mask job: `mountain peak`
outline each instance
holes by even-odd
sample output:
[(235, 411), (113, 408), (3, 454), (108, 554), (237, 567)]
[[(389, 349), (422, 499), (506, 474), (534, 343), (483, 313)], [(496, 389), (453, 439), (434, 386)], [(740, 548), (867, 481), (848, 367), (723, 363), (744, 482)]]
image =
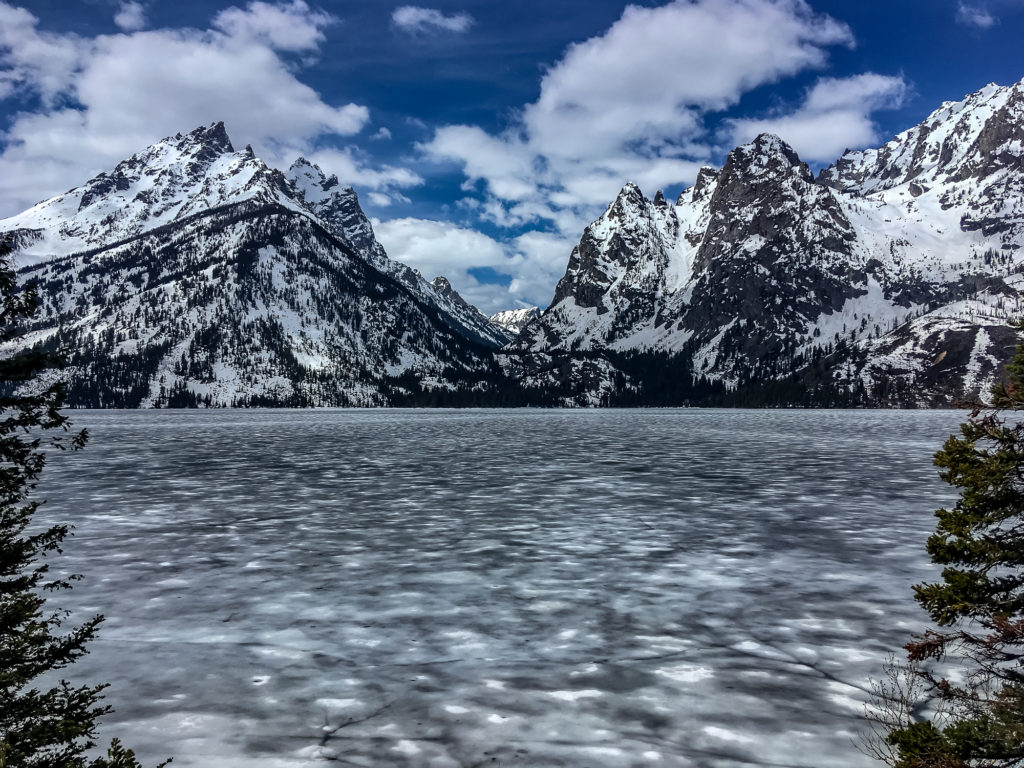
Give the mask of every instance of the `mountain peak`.
[(541, 310), (537, 307), (532, 306), (515, 309), (500, 311), (487, 318), (491, 323), (504, 329), (513, 338), (518, 335), (526, 325), (541, 315)]
[[(956, 203), (956, 198), (979, 195), (978, 183), (997, 183), (1008, 168), (1024, 169), (1024, 79), (1009, 86), (988, 85), (956, 101), (945, 102), (919, 124), (901, 133), (880, 148), (846, 152), (837, 162), (822, 170), (819, 178), (823, 183), (838, 189), (863, 195), (915, 184), (915, 190), (933, 188), (941, 196), (949, 195), (942, 203), (944, 210)], [(988, 195), (994, 199), (1016, 199), (1019, 193), (1009, 190)], [(972, 185), (955, 192), (947, 185), (967, 182), (973, 179)]]
[(440, 292), (445, 295), (453, 291), (450, 281), (444, 276), (437, 276), (429, 283), (433, 286)]
[(639, 186), (631, 181), (627, 181), (623, 186), (617, 196), (616, 200), (632, 200), (630, 201), (645, 200), (644, 196)]
[(24, 212), (3, 222), (3, 228), (34, 231), (33, 241), (22, 249), (20, 256), (28, 262), (43, 260), (137, 236), (145, 231), (197, 213), (230, 203), (253, 199), (278, 199), (281, 174), (272, 170), (250, 152), (235, 152), (223, 122), (218, 121), (190, 131), (169, 136), (139, 151), (76, 188), (43, 202)]
[(642, 212), (646, 211), (651, 203), (645, 197), (638, 185), (632, 182), (626, 182), (602, 218), (610, 218), (621, 221), (625, 221), (634, 218)]
[(751, 143), (754, 153), (767, 158), (782, 158), (794, 168), (803, 164), (795, 150), (785, 141), (777, 135), (769, 133), (760, 133)]
[[(719, 177), (719, 171), (713, 167), (707, 166), (703, 166), (698, 172), (695, 182), (692, 188), (692, 200), (696, 201), (704, 199)], [(685, 192), (680, 194), (677, 205), (681, 203)]]
[(232, 144), (223, 121), (217, 121), (205, 126), (201, 126), (184, 135), (178, 133), (174, 138), (174, 143), (181, 145), (189, 144), (194, 145), (201, 145), (218, 154), (232, 153), (236, 151)]
[(286, 176), (306, 202), (312, 204), (324, 202), (337, 193), (347, 196), (354, 196), (355, 192), (350, 188), (340, 188), (340, 182), (335, 174), (329, 176), (317, 165), (303, 157), (298, 157), (289, 168)]
[(429, 283), (436, 291), (439, 295), (457, 307), (473, 316), (486, 320), (486, 317), (480, 313), (478, 309), (465, 300), (454, 288), (446, 277), (442, 276), (437, 276)]
[(729, 154), (720, 176), (723, 181), (735, 176), (741, 176), (746, 178), (779, 179), (790, 176), (794, 173), (805, 181), (813, 183), (813, 174), (791, 146), (778, 136), (770, 133), (761, 133), (753, 141), (735, 148)]

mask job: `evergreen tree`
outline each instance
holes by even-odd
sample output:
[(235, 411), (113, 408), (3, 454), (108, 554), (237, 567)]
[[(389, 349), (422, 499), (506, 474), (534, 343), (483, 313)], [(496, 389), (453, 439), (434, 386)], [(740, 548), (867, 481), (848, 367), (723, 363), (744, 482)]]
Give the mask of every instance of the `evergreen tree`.
[[(101, 703), (104, 685), (75, 687), (63, 680), (46, 690), (38, 687), (42, 675), (62, 670), (86, 653), (85, 645), (93, 638), (102, 619), (99, 615), (64, 633), (61, 627), (67, 613), (48, 609), (44, 593), (69, 589), (73, 578), (55, 578), (49, 574), (46, 556), (59, 552), (70, 527), (62, 523), (42, 529), (32, 521), (41, 502), (30, 497), (47, 458), (43, 449), (82, 448), (87, 438), (85, 431), (70, 435), (68, 418), (60, 412), (63, 395), (59, 385), (44, 386), (37, 377), (47, 363), (41, 354), (26, 351), (0, 360), (0, 621), (0, 768), (140, 768), (132, 752), (113, 740), (105, 757), (88, 758), (86, 752), (94, 747), (96, 720), (110, 709)], [(11, 248), (0, 240), (0, 344), (16, 336), (20, 323), (33, 315), (38, 301), (32, 289), (19, 292), (9, 261)], [(18, 386), (26, 384), (33, 394), (19, 394)]]
[(874, 720), (883, 726), (882, 739), (875, 742), (873, 753), (897, 768), (1005, 768), (1024, 766), (1024, 425), (1014, 412), (1024, 410), (1024, 346), (1019, 344), (1003, 381), (993, 389), (993, 408), (976, 407), (958, 435), (951, 436), (934, 458), (944, 481), (959, 489), (960, 496), (953, 508), (937, 510), (938, 525), (926, 543), (933, 562), (944, 567), (939, 582), (915, 585), (915, 597), (937, 625), (906, 645), (907, 661), (900, 674), (891, 667), (889, 683), (879, 687)]

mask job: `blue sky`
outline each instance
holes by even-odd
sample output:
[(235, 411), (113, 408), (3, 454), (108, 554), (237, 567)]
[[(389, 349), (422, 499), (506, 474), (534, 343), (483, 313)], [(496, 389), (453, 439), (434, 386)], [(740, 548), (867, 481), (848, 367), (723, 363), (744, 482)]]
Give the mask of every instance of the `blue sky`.
[(485, 311), (547, 302), (583, 227), (632, 179), (650, 196), (660, 187), (673, 196), (692, 181), (701, 164), (721, 165), (729, 149), (765, 129), (783, 135), (814, 168), (829, 163), (846, 147), (874, 146), (918, 122), (940, 104), (994, 82), (1007, 85), (1024, 78), (1024, 0), (683, 0), (626, 4), (604, 0), (388, 2), (362, 0), (197, 2), (193, 0), (0, 0), (0, 218), (71, 187), (164, 136), (223, 119), (238, 147), (251, 142), (264, 160), (283, 168), (301, 153), (355, 187), (389, 254), (419, 268), (427, 277), (446, 273), (456, 288)]

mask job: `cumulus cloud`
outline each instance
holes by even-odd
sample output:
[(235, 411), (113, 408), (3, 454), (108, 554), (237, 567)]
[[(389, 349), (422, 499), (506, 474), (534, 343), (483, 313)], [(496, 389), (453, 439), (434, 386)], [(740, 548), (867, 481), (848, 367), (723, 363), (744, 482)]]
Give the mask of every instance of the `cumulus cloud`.
[(639, 183), (649, 194), (661, 187), (692, 181), (698, 168), (710, 160), (716, 148), (704, 125), (706, 116), (733, 107), (748, 90), (826, 65), (829, 47), (854, 45), (850, 28), (828, 16), (814, 12), (804, 0), (676, 0), (657, 7), (628, 6), (619, 20), (602, 35), (571, 46), (541, 80), (539, 99), (523, 108), (520, 121), (500, 135), (469, 125), (444, 126), (419, 148), (429, 160), (458, 165), (466, 176), (466, 188), (484, 196), (480, 214), (498, 223), (519, 226), (528, 221), (551, 220), (562, 232), (597, 213), (628, 179)]
[(495, 311), (508, 301), (506, 287), (495, 284), (484, 284), (469, 272), (474, 268), (489, 267), (502, 274), (510, 264), (504, 246), (496, 240), (475, 230), (461, 228), (452, 223), (413, 218), (400, 218), (387, 221), (374, 221), (374, 230), (389, 256), (419, 270), (428, 280), (440, 275), (444, 275), (464, 298), (485, 312)]
[[(243, 8), (230, 8), (215, 16), (212, 29), (153, 30), (85, 39), (75, 35), (58, 35), (38, 30), (37, 20), (28, 12), (0, 1), (0, 62), (6, 79), (0, 79), (0, 96), (4, 84), (41, 97), (39, 110), (19, 113), (3, 137), (5, 147), (0, 155), (0, 216), (9, 215), (82, 181), (162, 137), (224, 119), (236, 145), (250, 144), (271, 164), (282, 164), (311, 148), (324, 135), (350, 136), (361, 131), (370, 120), (367, 107), (355, 104), (331, 105), (296, 77), (295, 63), (282, 57), (282, 52), (314, 52), (332, 18), (299, 0), (278, 7), (256, 1)], [(417, 175), (391, 168), (370, 172), (353, 157), (339, 154), (344, 166), (337, 170), (327, 161), (323, 166), (354, 182), (370, 178), (378, 186), (417, 184)]]
[(526, 108), (525, 125), (535, 143), (546, 155), (575, 158), (615, 149), (632, 140), (655, 148), (672, 142), (680, 135), (693, 135), (699, 127), (699, 114), (736, 104), (742, 94), (757, 86), (825, 63), (825, 46), (852, 43), (851, 30), (829, 17), (815, 15), (803, 2), (772, 0), (680, 0), (658, 8), (628, 6), (621, 18), (602, 36), (571, 46), (561, 61), (542, 80), (540, 99)]
[(120, 7), (114, 18), (114, 22), (122, 31), (129, 32), (138, 31), (146, 27), (146, 21), (143, 4), (137, 2), (123, 2)]
[(974, 27), (980, 29), (986, 29), (991, 27), (996, 24), (998, 20), (982, 5), (973, 5), (962, 1), (958, 3), (956, 18), (959, 23)]
[(408, 33), (417, 34), (436, 32), (443, 32), (462, 33), (467, 31), (475, 21), (469, 14), (461, 13), (448, 16), (436, 9), (413, 6), (403, 6), (396, 9), (392, 14), (392, 22), (400, 29)]
[(876, 110), (897, 108), (902, 104), (907, 92), (907, 86), (903, 78), (867, 73), (844, 79), (822, 78), (809, 90), (802, 105), (792, 112), (762, 119), (738, 119), (729, 122), (731, 143), (736, 144), (745, 143), (761, 133), (772, 133), (779, 136), (793, 147), (804, 160), (824, 162), (835, 160), (846, 148), (866, 146), (876, 142), (879, 136), (871, 115)]
[(90, 44), (76, 35), (60, 35), (39, 30), (37, 18), (25, 10), (0, 1), (0, 97), (5, 97), (15, 90), (29, 90), (38, 94), (46, 105), (53, 104), (67, 89)]
[(391, 188), (408, 188), (423, 184), (423, 179), (413, 171), (405, 167), (385, 165), (371, 165), (352, 148), (338, 149), (330, 148), (305, 153), (306, 158), (338, 175), (343, 184), (376, 190), (387, 190)]
[(510, 244), (513, 254), (515, 277), (510, 283), (507, 290), (512, 300), (497, 309), (515, 308), (522, 306), (538, 306), (545, 309), (552, 297), (554, 286), (563, 275), (572, 249), (576, 244), (576, 238), (544, 232), (528, 232), (514, 239)]
[(452, 223), (413, 218), (401, 218), (375, 223), (375, 232), (390, 255), (417, 269), (429, 279), (441, 275), (451, 278), (452, 274), (478, 267), (502, 267), (506, 260), (504, 249), (499, 242), (478, 231), (461, 228)]
[(247, 40), (262, 43), (274, 49), (284, 51), (309, 51), (317, 48), (324, 40), (323, 28), (336, 21), (331, 15), (321, 11), (315, 11), (303, 0), (294, 0), (285, 6), (259, 1), (249, 3), (245, 9), (235, 7), (224, 10), (215, 17), (213, 25), (234, 40)]
[[(480, 232), (450, 223), (416, 218), (399, 218), (386, 221), (374, 220), (373, 225), (378, 238), (390, 256), (418, 270), (429, 280), (443, 274), (464, 298), (487, 314), (506, 309), (534, 305), (545, 306), (550, 299), (552, 287), (563, 272), (573, 243), (558, 235), (536, 232), (523, 235), (506, 242), (501, 242)], [(473, 270), (487, 268), (505, 279), (497, 282), (483, 282), (474, 275)]]

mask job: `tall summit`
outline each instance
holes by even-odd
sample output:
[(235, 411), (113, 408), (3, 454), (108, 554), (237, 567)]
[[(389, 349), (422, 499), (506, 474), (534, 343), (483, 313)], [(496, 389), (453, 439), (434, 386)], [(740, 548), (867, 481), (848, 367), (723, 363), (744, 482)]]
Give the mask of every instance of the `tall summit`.
[(178, 405), (378, 405), (402, 402), (425, 391), (452, 392), (493, 365), (491, 350), (506, 342), (506, 333), (444, 294), (412, 270), (389, 259), (377, 241), (353, 191), (302, 158), (286, 174), (266, 166), (249, 147), (236, 152), (221, 122), (162, 140), (76, 188), (0, 223), (17, 246), (22, 280), (38, 283), (42, 309), (19, 343), (48, 350), (69, 350), (68, 367), (53, 374), (67, 380), (71, 405), (110, 407)]
[(603, 215), (586, 229), (555, 292), (551, 306), (519, 336), (513, 347), (523, 353), (551, 355), (608, 353), (632, 371), (627, 358), (652, 354), (671, 357), (679, 377), (718, 383), (726, 390), (787, 382), (786, 391), (827, 390), (851, 402), (931, 406), (978, 394), (997, 375), (1015, 336), (1007, 321), (1021, 313), (1018, 291), (1024, 254), (1024, 81), (1005, 87), (990, 85), (958, 102), (945, 103), (928, 118), (879, 149), (849, 152), (815, 178), (793, 149), (777, 136), (763, 135), (731, 152), (720, 172), (707, 167), (672, 206), (659, 192), (652, 201), (628, 183)]

